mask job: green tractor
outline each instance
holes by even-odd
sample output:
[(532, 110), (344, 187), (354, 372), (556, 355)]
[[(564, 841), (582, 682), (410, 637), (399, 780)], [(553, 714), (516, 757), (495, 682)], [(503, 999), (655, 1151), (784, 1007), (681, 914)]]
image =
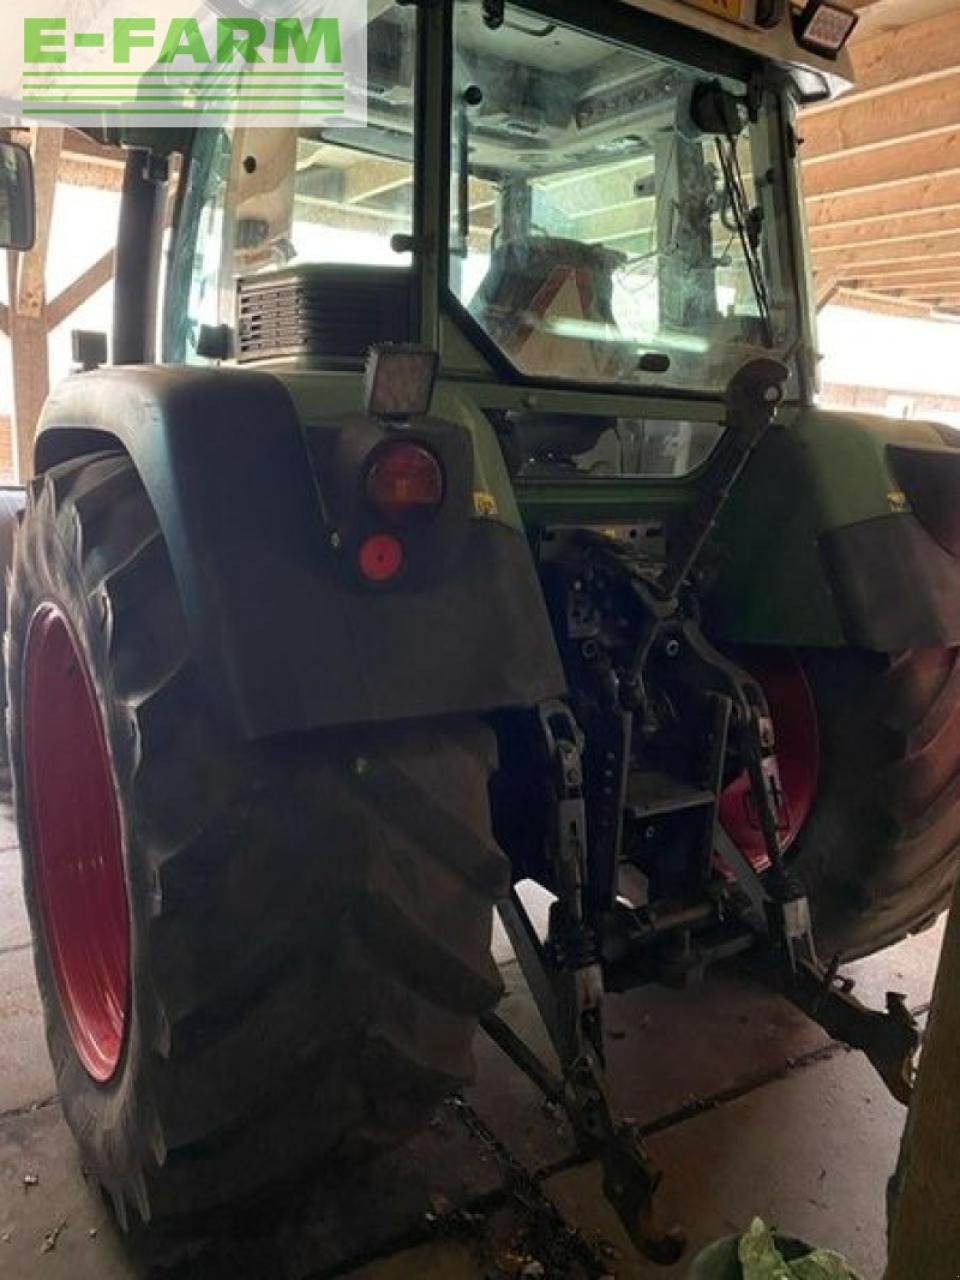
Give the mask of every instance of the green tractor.
[[(896, 996), (876, 1012), (853, 999), (838, 967), (928, 925), (949, 899), (960, 841), (960, 449), (947, 429), (816, 410), (814, 321), (803, 225), (796, 109), (843, 87), (846, 59), (789, 5), (670, 0), (609, 3), (371, 2), (367, 126), (131, 131), (118, 250), (113, 366), (73, 376), (48, 399), (12, 563), (7, 640), (10, 760), (49, 1044), (67, 1122), (119, 1213), (160, 1220), (241, 1200), (306, 1168), (403, 1143), (471, 1073), (471, 1045), (479, 1024), (566, 1106), (582, 1142), (604, 1161), (609, 1196), (648, 1255), (668, 1262), (681, 1246), (651, 1212), (657, 1173), (603, 1086), (603, 993), (650, 982), (693, 983), (713, 961), (737, 955), (834, 1034), (865, 1051), (898, 1097), (906, 1096), (917, 1029)], [(494, 1013), (502, 986), (489, 949), (493, 909), (499, 909), (563, 1068), (556, 1080)], [(526, 878), (554, 895), (544, 938), (515, 889)], [(164, 208), (178, 156), (175, 218), (163, 270)]]

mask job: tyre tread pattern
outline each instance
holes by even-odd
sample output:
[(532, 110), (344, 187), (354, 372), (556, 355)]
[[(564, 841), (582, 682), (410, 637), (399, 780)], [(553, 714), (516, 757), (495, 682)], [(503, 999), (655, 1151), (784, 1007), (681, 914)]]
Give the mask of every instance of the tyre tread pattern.
[(822, 952), (857, 957), (876, 951), (931, 923), (947, 905), (960, 861), (960, 649), (911, 650), (890, 657), (853, 650), (801, 653), (819, 711), (822, 755), (820, 792), (813, 813), (791, 854), (807, 885)]
[[(110, 453), (56, 467), (34, 485), (14, 562), (10, 634), (11, 706), (16, 707), (25, 634), (37, 603), (51, 596), (67, 610), (84, 647), (101, 702), (123, 810), (134, 940), (134, 1001), (124, 1062), (108, 1087), (95, 1087), (72, 1052), (42, 941), (34, 946), (51, 1053), (64, 1109), (84, 1156), (123, 1213), (129, 1205), (146, 1217), (196, 1211), (234, 1200), (342, 1150), (396, 1144), (425, 1123), (440, 1098), (472, 1077), (471, 1043), (479, 1015), (497, 1001), (501, 987), (489, 948), (493, 900), (507, 888), (507, 862), (491, 835), (485, 791), (493, 757), (492, 733), (471, 720), (240, 746), (227, 735), (208, 703), (190, 649), (169, 561), (146, 495), (127, 456)], [(40, 919), (26, 856), (25, 887), (37, 937)], [(374, 783), (382, 775), (403, 781), (387, 794)], [(29, 851), (30, 834), (21, 816), (22, 847)], [(14, 751), (15, 789), (23, 776)], [(11, 741), (21, 733), (14, 709)]]

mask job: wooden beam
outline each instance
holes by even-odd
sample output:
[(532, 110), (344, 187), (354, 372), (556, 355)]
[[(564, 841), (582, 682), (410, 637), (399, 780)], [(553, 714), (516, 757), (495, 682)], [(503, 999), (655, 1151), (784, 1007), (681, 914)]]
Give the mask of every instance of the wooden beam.
[[(952, 73), (960, 66), (960, 9), (871, 37), (852, 41), (850, 48), (856, 86), (854, 97), (861, 99), (910, 84), (926, 83), (940, 76)], [(829, 103), (809, 110), (808, 115), (831, 109)]]
[(960, 1199), (960, 1162), (955, 1158), (960, 1141), (960, 1098), (956, 1086), (957, 1049), (960, 1040), (960, 884), (955, 890), (939, 959), (932, 1006), (924, 1035), (923, 1050), (910, 1108), (909, 1125), (898, 1171), (899, 1192), (891, 1204), (890, 1259), (886, 1274), (889, 1280), (944, 1276), (956, 1270), (956, 1261), (960, 1256), (960, 1216), (955, 1212)]
[(960, 277), (952, 280), (942, 280), (924, 284), (913, 285), (905, 287), (898, 283), (891, 291), (898, 296), (920, 299), (935, 299), (960, 297)]
[(831, 194), (876, 191), (884, 188), (927, 178), (935, 174), (960, 174), (960, 128), (942, 136), (884, 147), (846, 157), (833, 157), (822, 160), (815, 158), (803, 165), (803, 179), (805, 194), (815, 197)]
[[(413, 171), (410, 163), (387, 158), (364, 160), (338, 171), (328, 168), (327, 173), (342, 173), (342, 191), (337, 198), (337, 202), (356, 206), (382, 195), (410, 186), (413, 181)], [(496, 203), (496, 189), (493, 183), (472, 177), (468, 180), (471, 210), (489, 207)], [(322, 166), (318, 166), (318, 171), (322, 171)]]
[(936, 256), (960, 253), (960, 231), (953, 235), (932, 239), (920, 238), (894, 242), (886, 246), (838, 247), (818, 251), (813, 255), (817, 269), (849, 268), (854, 265), (877, 264), (908, 261), (928, 260)]
[(36, 235), (34, 247), (21, 257), (17, 291), (10, 290), (11, 299), (16, 298), (16, 308), (20, 315), (35, 318), (41, 317), (44, 304), (45, 277), (58, 169), (64, 130), (57, 127), (44, 127), (37, 129), (34, 137), (33, 154), (36, 194)]
[(924, 85), (913, 86), (881, 96), (845, 103), (843, 99), (831, 110), (823, 112), (801, 121), (800, 133), (803, 139), (802, 156), (805, 164), (816, 158), (851, 155), (910, 139), (937, 137), (960, 126), (960, 73), (943, 76)]
[(319, 223), (333, 229), (356, 230), (375, 230), (385, 235), (401, 229), (407, 221), (407, 215), (400, 212), (359, 204), (347, 206), (342, 201), (298, 193), (297, 202), (299, 213), (306, 221)]
[(67, 128), (64, 133), (63, 152), (71, 156), (85, 157), (106, 162), (117, 162), (124, 166), (126, 159), (126, 152), (122, 147), (109, 145), (98, 142), (80, 131)]
[(933, 177), (863, 194), (836, 195), (829, 193), (816, 197), (808, 196), (807, 203), (808, 222), (811, 227), (823, 225), (859, 225), (896, 216), (910, 217), (960, 206), (960, 174)]
[[(883, 30), (902, 27), (909, 21), (918, 21), (927, 19), (952, 10), (954, 0), (846, 0), (848, 7), (857, 9), (866, 20), (871, 21), (875, 20), (884, 22)], [(857, 29), (858, 38), (863, 27)]]
[[(595, 243), (623, 239), (635, 235), (648, 233), (655, 226), (655, 209), (654, 198), (635, 198), (633, 205), (615, 206), (608, 210), (595, 210), (589, 214), (570, 218), (577, 226), (576, 236)], [(722, 242), (729, 240), (729, 232)]]
[(48, 331), (55, 329), (113, 278), (115, 267), (115, 253), (111, 249), (47, 304), (46, 315)]
[(119, 193), (122, 189), (124, 176), (124, 168), (122, 163), (76, 158), (72, 158), (65, 151), (61, 157), (57, 181), (75, 186), (111, 191)]
[(808, 227), (811, 248), (824, 248), (844, 245), (873, 244), (923, 236), (934, 237), (960, 229), (960, 204), (934, 212), (915, 215), (865, 220), (861, 222), (848, 222), (832, 225), (817, 225)]
[(391, 159), (368, 159), (355, 163), (344, 170), (344, 198), (347, 204), (358, 203), (409, 185), (412, 181), (412, 167), (410, 163)]
[(866, 311), (875, 314), (921, 318), (930, 318), (931, 305), (920, 302), (912, 302), (883, 295), (843, 289), (836, 296), (833, 301), (834, 305)]
[[(954, 269), (960, 264), (960, 251), (939, 256), (928, 255), (916, 260), (897, 260), (875, 263), (870, 266), (870, 274), (886, 276), (912, 272), (928, 268), (935, 272)], [(844, 267), (842, 263), (828, 260), (821, 266), (813, 265), (816, 274), (841, 272), (846, 275), (864, 275), (863, 265), (855, 262)]]
[[(387, 236), (396, 231), (403, 231), (407, 215), (369, 205), (360, 204), (344, 205), (341, 201), (314, 196), (298, 195), (298, 216), (309, 222), (313, 222), (332, 229), (375, 231)], [(471, 212), (471, 246), (479, 252), (488, 252), (492, 220), (487, 209)]]
[(929, 308), (928, 313), (928, 318), (935, 319), (942, 319), (946, 316), (955, 316), (960, 308), (960, 294), (955, 293), (951, 296), (946, 296), (934, 299), (922, 300), (916, 300), (913, 304), (919, 307), (925, 305)]
[[(33, 477), (33, 446), (37, 423), (49, 389), (48, 333), (42, 307), (39, 315), (33, 315), (11, 305), (9, 315), (10, 337), (12, 354), (14, 393), (13, 463), (15, 479), (23, 485)], [(7, 255), (7, 271), (10, 298), (17, 298), (20, 286), (19, 274), (25, 264), (25, 257), (11, 251)]]
[(75, 185), (114, 190), (121, 189), (126, 162), (126, 153), (124, 148), (100, 144), (81, 132), (67, 128), (64, 132), (59, 173), (59, 180)]
[(892, 285), (902, 278), (925, 279), (937, 278), (955, 271), (960, 273), (960, 254), (946, 256), (941, 259), (925, 259), (915, 262), (896, 262), (872, 267), (868, 269), (855, 265), (849, 267), (831, 266), (827, 274), (838, 275), (843, 280), (869, 277), (874, 280), (888, 282)]
[(956, 0), (852, 0), (851, 7), (860, 10), (861, 20), (853, 38), (855, 42), (868, 39), (881, 34), (901, 29), (910, 23), (925, 21), (953, 11)]
[(815, 308), (818, 312), (833, 301), (841, 286), (839, 279), (835, 276), (828, 276), (822, 284), (818, 284), (815, 302)]
[(912, 299), (905, 296), (901, 301), (905, 302), (911, 302), (916, 306), (927, 306), (931, 312), (954, 312), (960, 305), (960, 292), (954, 291), (952, 293), (936, 297)]
[(0, 303), (0, 331), (5, 335), (9, 336), (9, 309), (7, 305)]
[(848, 278), (850, 287), (876, 292), (890, 291), (907, 294), (911, 296), (926, 296), (930, 290), (948, 291), (960, 289), (960, 269), (952, 272), (936, 273), (931, 275), (877, 276), (867, 273)]
[(51, 223), (64, 130), (58, 127), (42, 127), (33, 132), (32, 143), (37, 208), (35, 245), (29, 252), (21, 255), (10, 251), (6, 256), (9, 299), (8, 327), (12, 353), (14, 396), (13, 459), (15, 475), (19, 483), (26, 483), (33, 476), (33, 447), (37, 424), (49, 387), (48, 334), (45, 311), (45, 281)]

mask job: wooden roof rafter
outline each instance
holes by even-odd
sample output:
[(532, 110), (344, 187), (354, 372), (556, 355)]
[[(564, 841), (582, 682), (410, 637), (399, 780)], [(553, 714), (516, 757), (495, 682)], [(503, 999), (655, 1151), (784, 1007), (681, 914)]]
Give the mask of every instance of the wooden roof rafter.
[(821, 300), (830, 291), (833, 302), (857, 294), (857, 304), (888, 297), (900, 309), (906, 301), (929, 313), (936, 289), (955, 290), (960, 250), (960, 7), (955, 0), (852, 0), (862, 15), (850, 48), (857, 79), (855, 90), (835, 102), (813, 106), (801, 115), (800, 126), (811, 247)]

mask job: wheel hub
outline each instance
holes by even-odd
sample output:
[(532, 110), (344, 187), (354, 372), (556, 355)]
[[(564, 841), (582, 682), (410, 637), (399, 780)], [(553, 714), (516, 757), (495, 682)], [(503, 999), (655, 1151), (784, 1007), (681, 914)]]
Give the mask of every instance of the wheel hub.
[(48, 602), (36, 609), (29, 627), (24, 665), (24, 705), (23, 726), (26, 796), (33, 871), (46, 945), (62, 1008), (78, 1057), (92, 1078), (104, 1084), (114, 1075), (122, 1055), (127, 1031), (130, 990), (130, 936), (120, 817), (114, 778), (99, 706), (84, 656), (69, 622), (57, 605)]

